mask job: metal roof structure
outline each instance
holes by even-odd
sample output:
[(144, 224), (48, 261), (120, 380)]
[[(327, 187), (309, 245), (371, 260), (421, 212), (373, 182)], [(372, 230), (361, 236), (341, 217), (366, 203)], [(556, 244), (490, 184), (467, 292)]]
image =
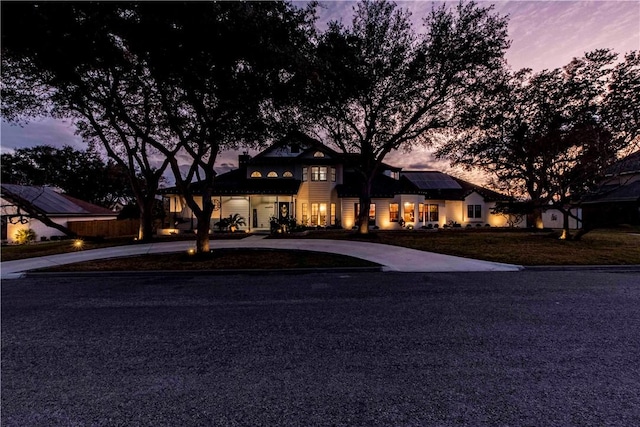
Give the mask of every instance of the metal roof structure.
[(76, 216), (99, 215), (116, 215), (116, 213), (108, 209), (79, 200), (59, 193), (50, 187), (26, 186), (11, 184), (1, 184), (2, 197), (9, 200), (18, 205), (25, 203), (32, 205), (38, 210), (48, 215), (72, 215)]

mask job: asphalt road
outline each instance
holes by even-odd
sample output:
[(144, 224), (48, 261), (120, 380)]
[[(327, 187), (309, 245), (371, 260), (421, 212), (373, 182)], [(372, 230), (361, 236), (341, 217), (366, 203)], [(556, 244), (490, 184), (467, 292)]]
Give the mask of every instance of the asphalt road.
[(358, 426), (640, 426), (640, 277), (637, 272), (564, 272), (526, 271), (510, 273), (458, 273), (418, 274), (382, 273), (239, 276), (138, 276), (44, 277), (2, 281), (2, 379), (2, 426), (188, 426), (193, 425)]

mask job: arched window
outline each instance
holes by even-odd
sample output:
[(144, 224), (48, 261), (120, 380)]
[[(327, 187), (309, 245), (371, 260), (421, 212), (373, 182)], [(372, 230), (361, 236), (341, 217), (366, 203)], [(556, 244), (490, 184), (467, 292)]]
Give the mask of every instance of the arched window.
[(286, 171), (283, 173), (283, 177), (286, 178), (292, 178), (293, 176), (292, 172), (288, 171)]
[(321, 151), (317, 151), (314, 153), (314, 157), (317, 158), (321, 158), (325, 157), (324, 153), (320, 152)]
[(262, 176), (262, 175), (259, 171), (255, 171), (251, 173), (251, 178), (261, 178)]
[(274, 171), (270, 171), (267, 175), (268, 178), (276, 178), (278, 177), (278, 173)]

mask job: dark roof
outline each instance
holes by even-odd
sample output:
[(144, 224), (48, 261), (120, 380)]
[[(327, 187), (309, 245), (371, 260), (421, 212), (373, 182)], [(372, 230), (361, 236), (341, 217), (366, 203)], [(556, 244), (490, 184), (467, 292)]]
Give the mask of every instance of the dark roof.
[(608, 168), (607, 169), (605, 174), (609, 176), (621, 175), (622, 174), (640, 173), (640, 150), (635, 152), (615, 163)]
[(49, 215), (99, 216), (110, 215), (116, 216), (116, 213), (106, 208), (59, 193), (48, 187), (26, 186), (7, 184), (1, 184), (2, 196), (19, 206), (22, 204), (31, 204), (38, 210), (43, 213)]
[(488, 202), (492, 201), (509, 200), (510, 198), (502, 194), (438, 171), (409, 171), (405, 172), (401, 172), (401, 177), (407, 179), (424, 193), (426, 198), (432, 199), (463, 200), (471, 193), (475, 192), (482, 196)]
[[(301, 182), (300, 180), (285, 178), (246, 178), (246, 173), (244, 169), (236, 169), (220, 175), (214, 179), (213, 188), (213, 196), (245, 194), (243, 195), (256, 194), (275, 194), (294, 195), (298, 192)], [(201, 194), (202, 190), (202, 183), (191, 183), (191, 189), (194, 194)], [(174, 194), (178, 191), (176, 187), (172, 187), (159, 190), (159, 194)]]
[(410, 181), (418, 188), (422, 190), (426, 190), (463, 189), (458, 182), (450, 176), (441, 172), (433, 171), (407, 171), (405, 172), (401, 172), (401, 176), (405, 177)]
[(614, 203), (625, 202), (640, 202), (640, 181), (636, 181), (625, 185), (614, 185), (604, 186), (600, 189), (597, 194), (592, 194), (585, 199), (584, 204)]
[[(420, 190), (408, 180), (404, 179), (397, 180), (388, 176), (379, 173), (374, 179), (372, 185), (371, 197), (378, 198), (392, 198), (398, 194), (423, 194)], [(359, 197), (362, 186), (360, 176), (354, 172), (344, 172), (343, 183), (335, 186), (339, 197)]]

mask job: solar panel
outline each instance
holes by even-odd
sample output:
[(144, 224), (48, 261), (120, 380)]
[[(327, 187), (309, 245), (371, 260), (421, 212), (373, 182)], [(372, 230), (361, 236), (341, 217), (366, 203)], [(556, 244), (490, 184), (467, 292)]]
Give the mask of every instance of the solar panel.
[(3, 189), (17, 197), (21, 198), (32, 204), (37, 208), (47, 213), (78, 214), (87, 213), (87, 211), (54, 191), (50, 188), (44, 187), (40, 187), (24, 186), (8, 184), (2, 184)]
[(401, 173), (415, 185), (422, 190), (452, 189), (460, 189), (462, 188), (452, 177), (440, 172), (403, 172)]

